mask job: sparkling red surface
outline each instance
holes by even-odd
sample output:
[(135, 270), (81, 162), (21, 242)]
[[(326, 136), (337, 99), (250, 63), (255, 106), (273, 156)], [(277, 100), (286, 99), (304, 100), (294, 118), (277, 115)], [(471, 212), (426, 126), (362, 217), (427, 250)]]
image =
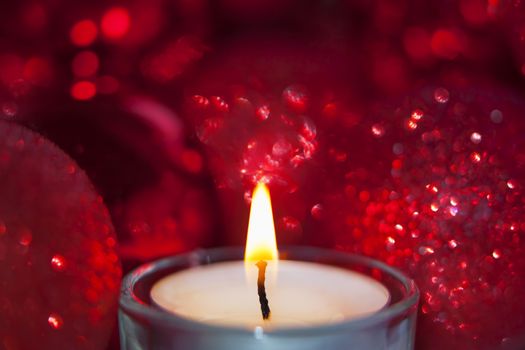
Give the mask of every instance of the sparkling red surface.
[[(381, 140), (372, 132), (371, 139), (388, 144), (394, 143), (390, 176), (383, 186), (373, 189), (358, 208), (349, 204), (358, 202), (353, 192), (350, 197), (333, 195), (328, 213), (346, 218), (347, 223), (332, 225), (338, 220), (332, 220), (329, 224), (337, 237), (339, 248), (376, 257), (402, 269), (415, 278), (422, 292), (419, 332), (441, 334), (443, 338), (419, 337), (420, 347), (438, 349), (448, 345), (457, 348), (487, 348), (508, 342), (523, 331), (525, 324), (525, 305), (522, 301), (522, 291), (525, 286), (525, 259), (523, 255), (525, 244), (522, 236), (525, 198), (514, 177), (523, 172), (524, 141), (507, 138), (523, 132), (524, 124), (520, 116), (523, 105), (502, 95), (495, 97), (496, 91), (465, 88), (454, 90), (454, 94), (443, 88), (427, 89), (406, 99), (402, 105), (386, 109), (393, 117), (385, 126), (386, 131)], [(421, 111), (417, 129), (406, 129), (403, 124), (404, 115), (413, 115), (416, 107)], [(502, 121), (495, 122), (490, 116), (495, 107), (506, 110)], [(364, 186), (363, 181), (352, 181), (356, 187)]]
[(15, 124), (4, 121), (0, 123), (0, 171), (2, 175), (0, 209), (1, 226), (0, 249), (0, 338), (4, 346), (10, 349), (61, 348), (94, 349), (106, 345), (114, 321), (121, 271), (118, 257), (113, 245), (106, 243), (115, 237), (110, 219), (101, 197), (97, 195), (86, 176), (67, 155), (41, 136)]

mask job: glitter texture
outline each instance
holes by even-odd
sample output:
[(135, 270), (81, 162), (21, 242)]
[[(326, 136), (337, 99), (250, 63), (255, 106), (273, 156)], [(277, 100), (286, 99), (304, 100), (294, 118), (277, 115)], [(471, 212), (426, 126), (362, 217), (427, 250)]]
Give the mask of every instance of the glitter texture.
[(3, 160), (0, 164), (2, 197), (0, 203), (1, 228), (0, 241), (0, 338), (18, 349), (53, 348), (65, 348), (87, 349), (100, 348), (106, 343), (113, 324), (121, 273), (119, 261), (114, 248), (104, 242), (115, 237), (108, 213), (102, 201), (83, 172), (69, 170), (73, 161), (55, 146), (41, 136), (15, 124), (0, 121), (0, 152)]
[[(429, 99), (425, 89), (413, 96), (401, 107), (393, 112), (400, 117), (391, 121), (386, 127), (394, 134), (390, 140), (402, 138), (403, 133), (418, 133), (412, 141), (406, 141), (401, 154), (389, 152), (394, 158), (390, 180), (371, 192), (359, 211), (354, 208), (340, 209), (330, 206), (338, 216), (346, 217), (347, 226), (338, 235), (340, 248), (374, 256), (403, 269), (415, 278), (422, 292), (418, 343), (425, 349), (438, 349), (448, 346), (455, 348), (498, 346), (515, 337), (525, 329), (525, 307), (520, 296), (525, 287), (525, 241), (523, 237), (525, 209), (525, 198), (514, 176), (524, 170), (525, 142), (519, 137), (525, 126), (520, 116), (523, 106), (496, 93), (471, 90), (444, 94), (444, 88), (437, 88)], [(407, 130), (403, 116), (409, 114), (415, 104), (424, 112), (426, 123), (414, 130)], [(506, 110), (506, 118), (494, 129), (492, 116), (494, 107)], [(443, 335), (441, 339), (426, 337), (429, 332)], [(379, 142), (373, 133), (369, 142)], [(480, 128), (475, 132), (469, 131), (474, 127)], [(448, 107), (442, 108), (444, 101)]]

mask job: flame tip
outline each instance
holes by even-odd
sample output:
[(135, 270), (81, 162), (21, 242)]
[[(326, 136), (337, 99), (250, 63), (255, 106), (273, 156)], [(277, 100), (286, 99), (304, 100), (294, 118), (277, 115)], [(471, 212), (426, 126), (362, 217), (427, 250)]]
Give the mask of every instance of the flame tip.
[(245, 261), (250, 262), (264, 260), (269, 261), (278, 259), (278, 255), (272, 209), (270, 192), (267, 186), (264, 182), (258, 182), (253, 190), (248, 228), (247, 240), (245, 254)]

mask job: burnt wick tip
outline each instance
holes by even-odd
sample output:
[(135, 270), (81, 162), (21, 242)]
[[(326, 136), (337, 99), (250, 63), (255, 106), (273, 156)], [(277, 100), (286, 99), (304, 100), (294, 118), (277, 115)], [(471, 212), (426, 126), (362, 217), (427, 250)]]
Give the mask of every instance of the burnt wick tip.
[(258, 290), (259, 301), (260, 301), (262, 315), (264, 320), (269, 319), (270, 314), (270, 310), (265, 288), (265, 273), (267, 265), (267, 261), (262, 261), (257, 262), (256, 266), (258, 267), (258, 278), (257, 282)]

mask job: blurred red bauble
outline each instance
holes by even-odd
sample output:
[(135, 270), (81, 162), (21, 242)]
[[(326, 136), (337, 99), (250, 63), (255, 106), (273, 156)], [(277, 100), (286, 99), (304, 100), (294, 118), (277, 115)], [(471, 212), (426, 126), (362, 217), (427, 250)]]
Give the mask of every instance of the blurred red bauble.
[[(296, 223), (293, 225), (284, 225), (291, 241), (297, 240), (301, 233), (299, 220), (295, 217), (285, 218), (288, 213), (280, 211), (280, 206), (297, 209), (294, 215), (304, 216), (306, 209), (301, 203), (302, 194), (298, 190), (304, 183), (308, 177), (306, 170), (310, 167), (317, 150), (317, 134), (315, 124), (306, 116), (310, 111), (308, 94), (302, 86), (290, 86), (280, 94), (263, 94), (253, 89), (246, 89), (239, 94), (228, 88), (223, 89), (224, 95), (207, 96), (193, 95), (190, 99), (188, 109), (196, 124), (196, 136), (206, 147), (210, 166), (215, 178), (215, 184), (223, 201), (226, 217), (244, 217), (238, 211), (246, 210), (251, 199), (251, 191), (256, 183), (261, 182), (269, 184), (277, 199), (277, 219)], [(245, 223), (238, 220), (228, 220), (235, 225), (228, 230), (237, 235), (239, 241), (245, 237)], [(287, 241), (286, 237), (282, 237), (281, 241)]]
[[(476, 88), (465, 87), (450, 89), (439, 87), (425, 88), (415, 95), (407, 96), (400, 105), (377, 104), (370, 113), (376, 118), (360, 126), (369, 135), (367, 142), (376, 153), (362, 163), (359, 171), (351, 170), (345, 175), (344, 190), (327, 195), (326, 206), (331, 217), (325, 220), (326, 229), (335, 235), (339, 248), (373, 256), (400, 268), (414, 277), (421, 291), (421, 300), (417, 342), (420, 349), (466, 348), (491, 349), (511, 345), (525, 331), (525, 307), (522, 297), (525, 286), (525, 196), (523, 191), (525, 160), (524, 122), (521, 116), (524, 106), (511, 92), (478, 84)], [(386, 179), (381, 186), (370, 185), (367, 181), (373, 177)]]
[(119, 259), (115, 251), (116, 239), (106, 207), (86, 176), (76, 163), (54, 145), (39, 135), (15, 124), (0, 121), (0, 171), (1, 175), (0, 226), (0, 341), (8, 349), (65, 348), (88, 349), (101, 349), (105, 347), (113, 325), (121, 273)]
[(216, 54), (200, 72), (186, 93), (186, 119), (195, 126), (195, 136), (205, 147), (209, 166), (214, 176), (216, 186), (223, 203), (225, 222), (231, 225), (227, 231), (236, 236), (227, 243), (237, 243), (245, 240), (245, 223), (235, 218), (246, 217), (253, 185), (261, 180), (269, 184), (274, 198), (277, 225), (283, 230), (280, 239), (282, 244), (308, 240), (302, 227), (305, 218), (310, 217), (311, 205), (307, 205), (318, 195), (318, 190), (311, 180), (317, 170), (318, 145), (320, 140), (319, 127), (331, 122), (332, 116), (337, 113), (346, 114), (348, 104), (339, 104), (340, 100), (357, 102), (353, 106), (361, 105), (357, 92), (358, 75), (348, 52), (349, 44), (336, 45), (322, 38), (312, 43), (303, 37), (286, 35), (285, 39), (269, 36), (239, 37), (225, 44), (226, 49)]

